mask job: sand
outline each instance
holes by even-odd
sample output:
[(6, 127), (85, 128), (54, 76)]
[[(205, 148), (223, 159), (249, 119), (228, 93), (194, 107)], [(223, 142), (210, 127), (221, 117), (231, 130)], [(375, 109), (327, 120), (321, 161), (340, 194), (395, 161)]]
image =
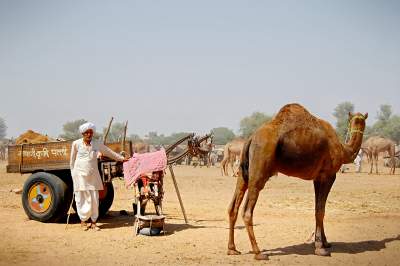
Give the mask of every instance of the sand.
[[(220, 168), (177, 166), (175, 172), (190, 224), (185, 224), (170, 175), (165, 176), (165, 189), (164, 210), (166, 217), (166, 234), (154, 237), (134, 235), (131, 204), (133, 195), (132, 190), (126, 190), (121, 180), (114, 180), (115, 194), (114, 203), (108, 215), (98, 222), (102, 230), (98, 232), (91, 230), (83, 233), (76, 215), (72, 214), (70, 226), (66, 229), (65, 223), (48, 224), (29, 220), (24, 212), (21, 202), (21, 195), (10, 191), (15, 188), (21, 188), (28, 175), (12, 174), (5, 173), (5, 163), (0, 163), (0, 236), (0, 265), (30, 265), (38, 263), (53, 265), (199, 265), (234, 264), (245, 265), (399, 265), (400, 257), (400, 175), (369, 175), (365, 173), (356, 174), (352, 165), (348, 173), (339, 174), (328, 198), (325, 219), (325, 229), (328, 240), (333, 244), (331, 257), (322, 257), (314, 255), (313, 245), (304, 243), (314, 229), (314, 196), (312, 182), (282, 175), (270, 179), (261, 194), (254, 214), (255, 232), (260, 248), (265, 249), (270, 256), (268, 261), (255, 261), (249, 252), (250, 244), (241, 217), (239, 217), (236, 230), (236, 245), (243, 255), (233, 256), (226, 255), (228, 234), (227, 208), (235, 188), (235, 177), (220, 177)], [(129, 215), (121, 215), (119, 210), (127, 210)], [(388, 173), (389, 169), (381, 167), (381, 171)]]

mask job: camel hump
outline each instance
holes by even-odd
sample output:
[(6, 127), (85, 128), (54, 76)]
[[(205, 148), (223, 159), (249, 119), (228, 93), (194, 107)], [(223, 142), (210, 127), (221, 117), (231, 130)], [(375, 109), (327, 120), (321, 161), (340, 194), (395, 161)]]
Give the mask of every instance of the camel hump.
[(282, 107), (273, 119), (272, 123), (276, 124), (281, 130), (285, 131), (300, 127), (305, 127), (303, 128), (309, 127), (314, 128), (316, 125), (320, 125), (320, 121), (314, 116), (305, 108), (301, 105), (296, 103), (291, 103), (293, 104), (288, 104)]

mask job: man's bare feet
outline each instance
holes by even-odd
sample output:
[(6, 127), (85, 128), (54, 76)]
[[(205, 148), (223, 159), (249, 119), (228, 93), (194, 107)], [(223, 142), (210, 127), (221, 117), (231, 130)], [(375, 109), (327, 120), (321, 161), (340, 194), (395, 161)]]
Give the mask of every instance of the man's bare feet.
[(87, 231), (90, 227), (90, 224), (87, 223), (83, 221), (81, 221), (81, 227), (83, 231)]
[(91, 228), (95, 230), (96, 231), (100, 231), (101, 230), (100, 226), (99, 228), (95, 222), (93, 223), (92, 221), (91, 226)]

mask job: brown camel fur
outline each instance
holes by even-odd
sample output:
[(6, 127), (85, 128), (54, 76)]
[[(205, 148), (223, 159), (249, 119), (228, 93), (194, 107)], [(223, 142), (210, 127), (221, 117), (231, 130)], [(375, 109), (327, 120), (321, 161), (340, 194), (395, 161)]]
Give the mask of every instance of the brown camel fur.
[(369, 138), (362, 144), (362, 148), (366, 150), (369, 158), (370, 158), (370, 163), (371, 165), (369, 174), (372, 174), (373, 166), (375, 162), (375, 166), (376, 174), (379, 174), (378, 169), (378, 157), (379, 153), (384, 152), (388, 152), (392, 162), (393, 162), (389, 173), (394, 175), (395, 171), (395, 142), (389, 139), (378, 136), (373, 136)]
[(224, 154), (223, 159), (221, 162), (221, 171), (223, 176), (226, 175), (227, 177), (228, 173), (228, 165), (230, 165), (233, 172), (233, 177), (237, 171), (236, 172), (233, 166), (234, 163), (237, 158), (241, 158), (241, 154), (246, 140), (241, 138), (237, 138), (227, 143), (224, 148)]
[(324, 231), (323, 221), (324, 217), (326, 200), (336, 177), (336, 173), (343, 163), (353, 162), (360, 148), (366, 119), (368, 114), (363, 115), (359, 113), (353, 115), (349, 113), (350, 131), (351, 138), (347, 144), (342, 144), (332, 126), (327, 122), (315, 117), (299, 104), (288, 104), (281, 108), (278, 114), (269, 122), (262, 125), (249, 139), (246, 143), (242, 155), (240, 172), (232, 202), (229, 207), (229, 231), (228, 254), (233, 255), (241, 254), (236, 249), (234, 241), (234, 228), (237, 218), (239, 208), (245, 193), (247, 190), (247, 197), (245, 201), (243, 212), (243, 219), (248, 233), (255, 259), (268, 259), (267, 254), (262, 254), (256, 242), (253, 227), (253, 212), (260, 192), (264, 187), (266, 182), (274, 173), (278, 172), (314, 182), (316, 227), (315, 232), (315, 254), (325, 256), (330, 255), (329, 246)]

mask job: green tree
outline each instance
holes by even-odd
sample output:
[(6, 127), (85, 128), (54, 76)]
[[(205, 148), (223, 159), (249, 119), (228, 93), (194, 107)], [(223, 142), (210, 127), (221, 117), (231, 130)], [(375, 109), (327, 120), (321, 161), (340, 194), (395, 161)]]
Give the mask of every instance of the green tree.
[(381, 105), (376, 117), (378, 119), (377, 120), (374, 124), (371, 129), (371, 134), (373, 135), (377, 135), (385, 137), (388, 137), (386, 133), (385, 134), (386, 128), (386, 127), (390, 127), (389, 123), (391, 122), (392, 114), (391, 106), (389, 105)]
[(348, 116), (349, 112), (354, 112), (354, 105), (350, 102), (345, 102), (338, 104), (338, 105), (334, 110), (334, 111), (333, 115), (337, 118), (336, 127), (336, 131), (339, 137), (344, 141), (346, 137), (346, 134), (348, 130)]
[(370, 130), (370, 135), (376, 135), (384, 137), (389, 138), (397, 142), (400, 142), (400, 116), (396, 115), (392, 115), (392, 109), (391, 105), (384, 104), (386, 105), (380, 105), (380, 109), (377, 113), (377, 121), (373, 125)]
[(384, 123), (387, 123), (391, 117), (392, 113), (392, 109), (391, 105), (385, 104), (380, 106), (380, 111), (378, 111), (377, 116), (378, 121), (380, 121)]
[(169, 136), (163, 138), (160, 142), (164, 145), (169, 145), (173, 144), (184, 137), (190, 134), (191, 133), (185, 132), (180, 132), (176, 133), (173, 133)]
[(0, 117), (0, 139), (3, 139), (6, 135), (6, 133), (7, 127), (4, 119)]
[(272, 117), (263, 113), (259, 112), (254, 112), (254, 113), (247, 117), (243, 118), (240, 122), (240, 129), (239, 129), (241, 136), (245, 138), (249, 137), (252, 133), (264, 123), (269, 121), (273, 118)]
[(224, 145), (228, 142), (235, 138), (235, 134), (234, 133), (231, 129), (224, 127), (216, 127), (218, 128), (214, 128), (210, 131), (213, 133), (213, 142), (216, 144), (220, 145)]
[(66, 122), (63, 126), (63, 133), (59, 135), (61, 136), (59, 137), (69, 140), (74, 140), (78, 139), (82, 137), (81, 133), (79, 131), (79, 126), (87, 122), (87, 120), (83, 119), (77, 119), (79, 120), (70, 121)]
[(156, 131), (152, 131), (147, 134), (148, 143), (151, 145), (159, 145), (163, 144), (162, 141), (165, 138), (163, 134), (159, 135), (158, 134)]
[(387, 124), (384, 129), (384, 136), (386, 136), (391, 139), (397, 142), (398, 144), (400, 141), (400, 116), (396, 115), (393, 115), (389, 120)]
[[(125, 124), (120, 122), (116, 122), (114, 123), (113, 123), (108, 134), (106, 142), (109, 143), (117, 142), (121, 142), (121, 141), (123, 137)], [(103, 128), (103, 134), (104, 136), (108, 128)]]
[(127, 136), (127, 139), (133, 141), (131, 142), (135, 142), (142, 141), (142, 140), (139, 135), (135, 134), (130, 134), (128, 138)]

